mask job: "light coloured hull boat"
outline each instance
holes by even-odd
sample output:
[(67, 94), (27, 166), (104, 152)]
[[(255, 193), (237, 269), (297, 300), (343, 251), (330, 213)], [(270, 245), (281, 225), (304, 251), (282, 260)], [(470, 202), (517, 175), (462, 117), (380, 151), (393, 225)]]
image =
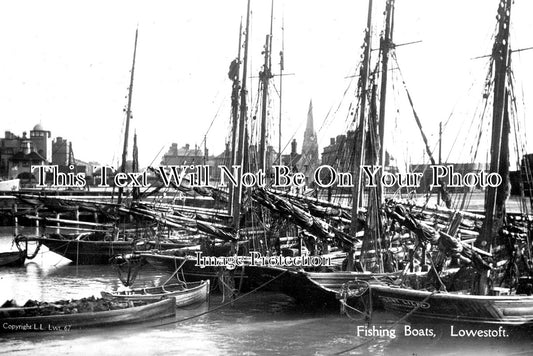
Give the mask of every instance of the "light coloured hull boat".
[(102, 296), (107, 299), (116, 298), (122, 300), (134, 300), (152, 301), (173, 297), (178, 308), (205, 302), (209, 300), (210, 284), (209, 280), (204, 280), (206, 281), (183, 283), (185, 284), (170, 284), (162, 286), (147, 288), (138, 288), (117, 292), (101, 292)]

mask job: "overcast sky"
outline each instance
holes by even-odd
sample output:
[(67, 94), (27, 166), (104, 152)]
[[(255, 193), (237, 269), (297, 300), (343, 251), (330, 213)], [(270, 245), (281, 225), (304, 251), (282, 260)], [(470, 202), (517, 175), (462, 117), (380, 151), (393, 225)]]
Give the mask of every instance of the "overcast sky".
[[(171, 143), (201, 145), (206, 132), (210, 153), (221, 153), (228, 133), (231, 83), (227, 77), (229, 63), (237, 56), (239, 24), (246, 11), (246, 0), (206, 0), (202, 1), (6, 1), (0, 2), (0, 133), (8, 130), (20, 135), (40, 122), (55, 137), (60, 136), (72, 140), (76, 159), (116, 163), (121, 155), (125, 105), (132, 59), (135, 28), (139, 26), (139, 34), (132, 109), (133, 113), (132, 130), (137, 130), (141, 165), (159, 164), (158, 154), (164, 153)], [(313, 101), (315, 126), (319, 139), (320, 150), (346, 128), (347, 109), (340, 110), (323, 124), (327, 114), (337, 108), (360, 59), (368, 2), (364, 0), (276, 0), (274, 6), (273, 72), (278, 72), (282, 16), (285, 24), (285, 72), (294, 74), (283, 78), (283, 145), (295, 137), (300, 148), (310, 99)], [(394, 40), (397, 44), (414, 41), (423, 42), (397, 48), (398, 61), (424, 126), (434, 145), (439, 121), (445, 121), (460, 102), (466, 108), (476, 105), (482, 91), (468, 92), (474, 79), (483, 82), (486, 59), (472, 60), (473, 57), (489, 54), (492, 45), (490, 36), (495, 28), (497, 1), (478, 0), (462, 1), (397, 0)], [(250, 76), (256, 76), (262, 63), (262, 46), (269, 29), (270, 1), (252, 0), (252, 20), (250, 47)], [(533, 46), (530, 36), (533, 31), (533, 1), (516, 0), (512, 12), (513, 49)], [(533, 50), (512, 54), (527, 105), (533, 103), (532, 70), (524, 65), (533, 61)], [(278, 97), (272, 96), (272, 127), (273, 145), (277, 148)], [(374, 32), (382, 28), (384, 1), (375, 0)], [(252, 79), (249, 91), (254, 102), (257, 98), (257, 79)], [(279, 78), (275, 77), (273, 94), (279, 89)], [(466, 109), (459, 122), (470, 120)], [(521, 130), (533, 132), (530, 124)], [(527, 151), (533, 152), (531, 143)]]

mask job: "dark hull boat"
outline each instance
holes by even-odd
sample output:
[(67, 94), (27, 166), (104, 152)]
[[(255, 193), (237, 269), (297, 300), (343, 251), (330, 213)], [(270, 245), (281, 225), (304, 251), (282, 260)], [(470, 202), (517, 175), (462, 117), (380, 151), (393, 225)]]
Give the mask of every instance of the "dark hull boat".
[[(346, 283), (359, 281), (370, 282), (397, 276), (400, 273), (372, 273), (350, 272), (308, 272), (298, 268), (252, 265), (247, 263), (243, 266), (237, 267), (229, 274), (232, 280), (234, 288), (239, 291), (248, 291), (259, 287), (264, 291), (276, 291), (281, 292), (295, 299), (300, 304), (308, 308), (317, 308), (330, 309), (339, 307), (339, 299), (337, 295)], [(210, 280), (212, 284), (218, 283), (223, 273), (229, 273), (225, 268), (209, 266), (203, 267), (198, 266), (197, 259), (190, 256), (176, 256), (168, 255), (162, 254), (140, 253), (141, 257), (155, 268), (168, 273), (175, 273), (186, 281), (191, 282), (205, 280)]]
[(54, 313), (54, 306), (50, 304), (44, 307), (4, 307), (0, 308), (0, 322), (3, 326), (0, 330), (1, 332), (56, 331), (69, 331), (72, 329), (81, 329), (93, 327), (101, 327), (142, 322), (170, 317), (175, 315), (175, 300), (172, 298), (151, 302), (135, 302), (121, 303), (124, 307), (112, 310), (64, 314)]
[(157, 248), (162, 250), (167, 249), (183, 247), (183, 244), (175, 243), (159, 243), (152, 241), (142, 244), (137, 244), (133, 241), (94, 241), (78, 239), (64, 238), (59, 235), (52, 235), (49, 237), (28, 237), (23, 239), (29, 241), (33, 241), (46, 246), (49, 250), (58, 254), (66, 258), (79, 265), (106, 264), (110, 264), (110, 258), (116, 255), (123, 255), (130, 254), (139, 250), (147, 250)]
[[(400, 273), (370, 273), (343, 271), (335, 272), (316, 272), (290, 271), (288, 278), (290, 283), (284, 283), (282, 291), (286, 294), (296, 299), (299, 303), (309, 307), (317, 307), (326, 309), (339, 308), (339, 294), (347, 284), (357, 284), (364, 287), (368, 284), (372, 285), (382, 279), (387, 279), (398, 275)], [(374, 307), (379, 307), (380, 305), (376, 304), (377, 300), (374, 297)], [(353, 304), (360, 304), (361, 299), (357, 299)]]
[(379, 299), (386, 309), (403, 315), (410, 313), (410, 319), (433, 320), (489, 324), (522, 325), (533, 325), (533, 296), (519, 295), (489, 296), (451, 293), (433, 292), (396, 287), (385, 285), (377, 285), (370, 287), (373, 297)]
[(186, 284), (170, 284), (162, 286), (149, 288), (138, 288), (130, 290), (118, 292), (102, 292), (102, 297), (109, 299), (115, 298), (121, 300), (127, 300), (136, 301), (140, 300), (145, 301), (156, 301), (165, 298), (173, 297), (177, 307), (183, 307), (205, 302), (209, 300), (210, 284), (209, 280), (205, 280), (207, 281), (184, 283)]
[(4, 266), (9, 267), (16, 267), (23, 266), (26, 258), (26, 251), (23, 250), (21, 251), (0, 252), (0, 267)]

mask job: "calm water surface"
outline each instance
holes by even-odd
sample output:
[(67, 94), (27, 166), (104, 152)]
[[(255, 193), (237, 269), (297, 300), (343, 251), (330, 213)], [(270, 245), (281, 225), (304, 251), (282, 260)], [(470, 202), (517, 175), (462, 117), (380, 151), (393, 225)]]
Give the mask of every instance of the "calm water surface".
[[(178, 310), (176, 318), (128, 326), (56, 333), (22, 333), (6, 335), (0, 333), (0, 353), (19, 355), (114, 355), (118, 354), (135, 355), (200, 355), (328, 355), (350, 349), (373, 338), (357, 335), (357, 325), (366, 325), (335, 312), (320, 312), (304, 311), (290, 298), (282, 294), (269, 292), (258, 292), (235, 302), (233, 306), (228, 306), (191, 320), (179, 321), (184, 318), (196, 315), (218, 306), (223, 302), (221, 296), (214, 294), (209, 303), (192, 308)], [(100, 295), (100, 290), (112, 290), (121, 287), (117, 274), (110, 266), (76, 266), (43, 247), (35, 259), (27, 262), (23, 268), (0, 268), (0, 304), (11, 298), (22, 304), (29, 299), (51, 301)], [(531, 334), (523, 331), (512, 331), (509, 339), (461, 339), (446, 337), (447, 325), (443, 326), (435, 338), (403, 336), (403, 325), (397, 325), (396, 338), (379, 337), (361, 347), (346, 353), (353, 355), (507, 355), (511, 354), (522, 355), (533, 354), (533, 343)], [(157, 285), (167, 280), (168, 275), (143, 267), (135, 283), (136, 287)], [(385, 329), (398, 320), (398, 316), (385, 313), (375, 313), (374, 324)], [(11, 244), (12, 228), (0, 227), (0, 251), (15, 249)], [(35, 228), (26, 228), (25, 232), (33, 233)]]

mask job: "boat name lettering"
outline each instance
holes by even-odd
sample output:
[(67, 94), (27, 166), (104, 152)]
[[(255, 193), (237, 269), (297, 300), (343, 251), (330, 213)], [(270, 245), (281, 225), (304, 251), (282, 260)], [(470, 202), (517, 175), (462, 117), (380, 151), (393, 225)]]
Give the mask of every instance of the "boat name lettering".
[(418, 302), (413, 300), (409, 300), (400, 298), (388, 297), (384, 297), (380, 296), (384, 303), (388, 303), (403, 306), (415, 307), (419, 307), (425, 309), (426, 309), (430, 308), (430, 304), (426, 302)]

